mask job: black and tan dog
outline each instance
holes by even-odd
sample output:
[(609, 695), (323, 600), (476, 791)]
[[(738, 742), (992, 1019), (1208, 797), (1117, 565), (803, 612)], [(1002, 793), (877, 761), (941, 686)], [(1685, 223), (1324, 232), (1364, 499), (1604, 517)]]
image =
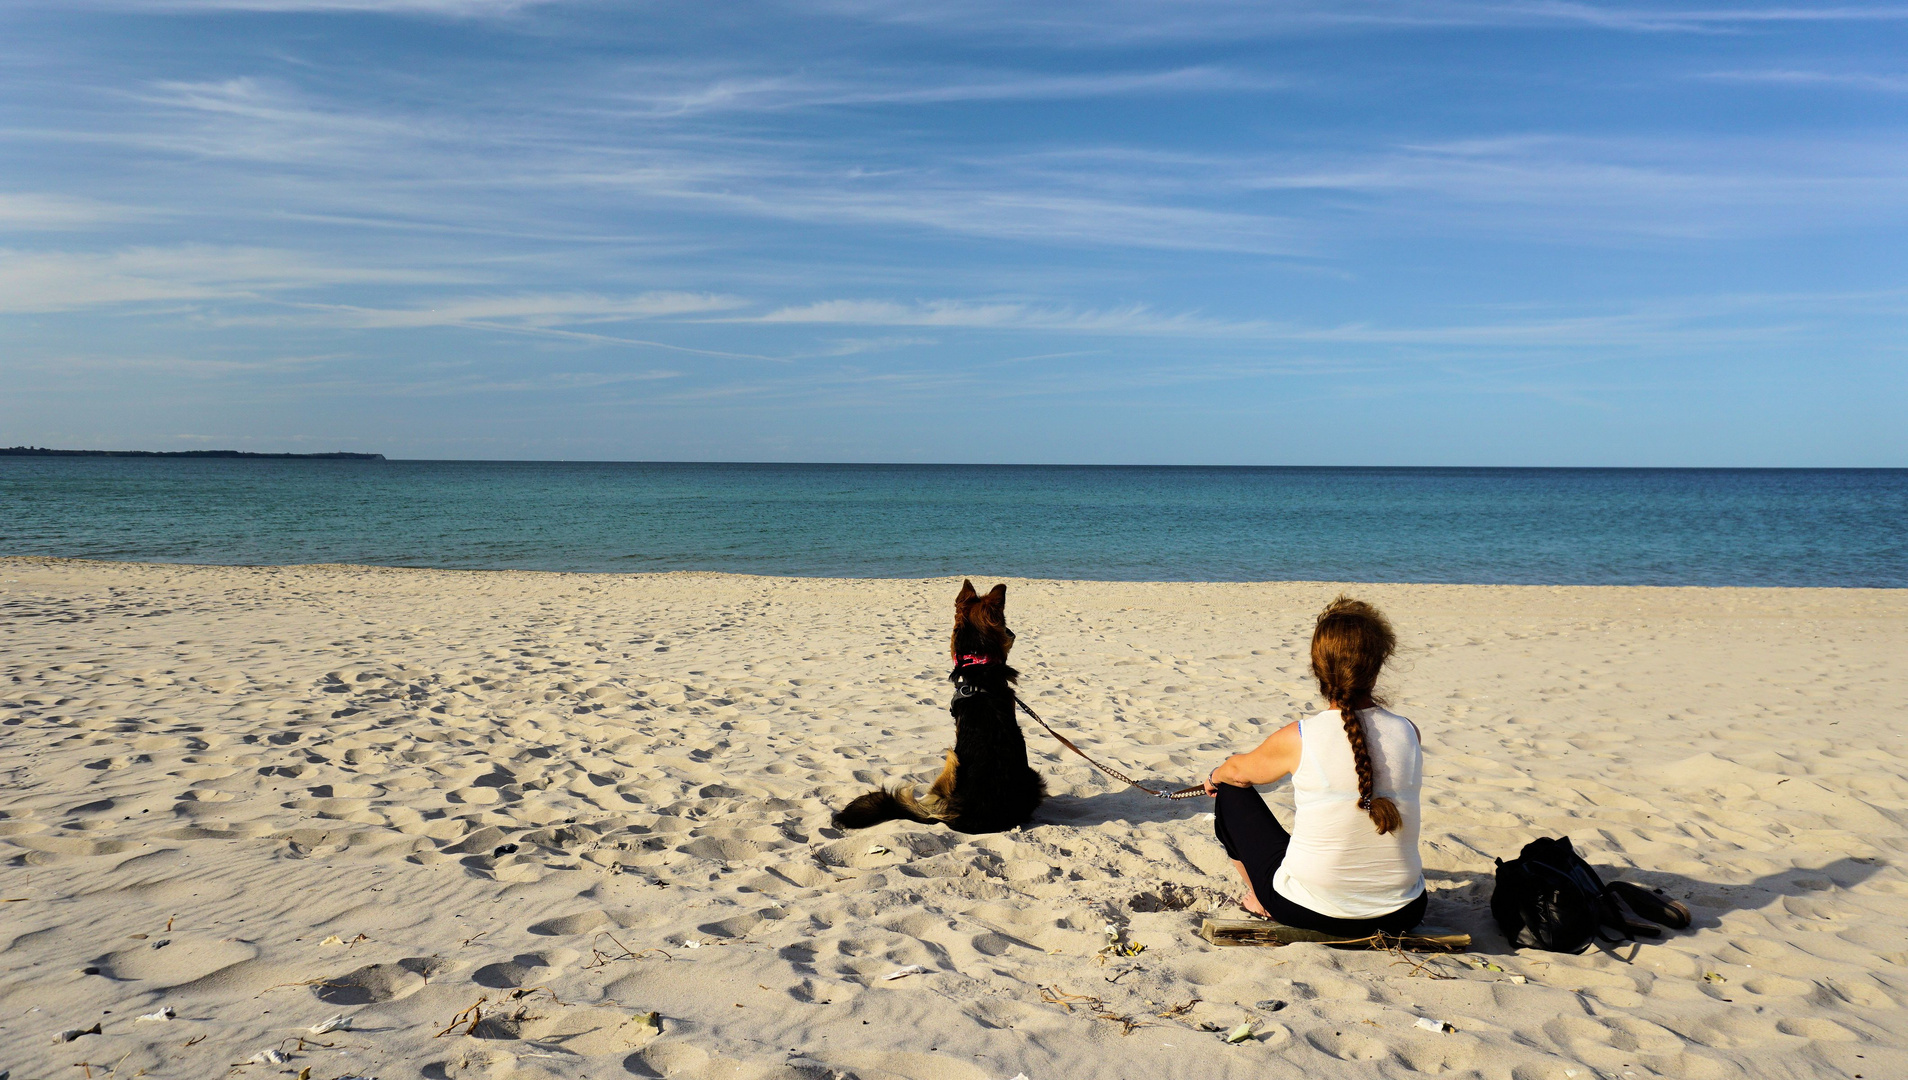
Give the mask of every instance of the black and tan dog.
[(832, 818), (839, 828), (862, 828), (894, 819), (946, 824), (956, 831), (970, 833), (1002, 831), (1026, 823), (1046, 794), (1043, 780), (1028, 764), (1025, 743), (1015, 715), (1014, 683), (1018, 673), (1005, 662), (1016, 638), (1004, 621), (1005, 585), (997, 585), (984, 598), (965, 580), (955, 602), (956, 614), (951, 643), (955, 695), (949, 709), (956, 722), (955, 746), (947, 753), (945, 766), (926, 796), (917, 801), (908, 785), (873, 791), (852, 801)]

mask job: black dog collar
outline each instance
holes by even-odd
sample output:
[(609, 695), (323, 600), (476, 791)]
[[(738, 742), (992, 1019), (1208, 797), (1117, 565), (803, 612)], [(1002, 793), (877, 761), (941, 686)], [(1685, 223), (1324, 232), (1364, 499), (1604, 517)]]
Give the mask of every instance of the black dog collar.
[(993, 665), (999, 662), (991, 657), (979, 654), (960, 654), (951, 677), (955, 685), (957, 698), (967, 698), (987, 693), (987, 688), (968, 681), (963, 674), (968, 669)]

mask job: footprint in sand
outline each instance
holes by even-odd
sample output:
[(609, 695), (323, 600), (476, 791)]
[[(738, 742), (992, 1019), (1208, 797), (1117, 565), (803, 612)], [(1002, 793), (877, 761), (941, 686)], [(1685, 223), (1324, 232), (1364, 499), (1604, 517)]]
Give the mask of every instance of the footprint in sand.
[(1322, 974), (1294, 984), (1294, 989), (1299, 997), (1315, 997), (1328, 1000), (1349, 1001), (1367, 1001), (1375, 997), (1371, 987), (1359, 981)]
[(1772, 1041), (1778, 1034), (1770, 1021), (1764, 1017), (1734, 1012), (1723, 1012), (1698, 1021), (1684, 1030), (1684, 1035), (1689, 1039), (1702, 1045), (1719, 1049), (1734, 1049), (1758, 1046)]
[(986, 932), (973, 937), (969, 943), (976, 952), (986, 956), (1002, 956), (1017, 948), (1039, 952), (1038, 947), (1026, 941), (995, 932)]
[(1612, 1028), (1596, 1020), (1579, 1016), (1561, 1016), (1544, 1023), (1543, 1030), (1553, 1043), (1569, 1055), (1597, 1067), (1610, 1067), (1622, 1063), (1622, 1059), (1634, 1056), (1616, 1046), (1619, 1036)]
[(1374, 1061), (1387, 1057), (1390, 1051), (1382, 1041), (1361, 1031), (1341, 1029), (1321, 1029), (1306, 1034), (1306, 1041), (1316, 1049), (1334, 1058), (1345, 1061)]
[(542, 936), (555, 936), (581, 934), (614, 925), (614, 920), (607, 912), (600, 910), (590, 910), (566, 916), (549, 919), (532, 924), (527, 928), (530, 933)]
[(490, 964), (476, 970), (472, 975), (472, 980), (481, 986), (498, 989), (514, 989), (529, 984), (545, 981), (579, 956), (576, 951), (564, 948), (556, 948), (536, 952), (520, 954), (509, 961)]
[(252, 959), (258, 955), (258, 950), (246, 943), (230, 939), (222, 940), (186, 934), (172, 934), (135, 942), (98, 958), (94, 962), (106, 977), (122, 980), (160, 981), (170, 985), (187, 983), (226, 967)]
[(740, 938), (765, 921), (778, 920), (785, 917), (786, 913), (778, 909), (770, 908), (738, 915), (701, 925), (696, 928), (702, 933), (721, 938)]
[(762, 850), (760, 846), (750, 841), (740, 839), (703, 836), (679, 847), (677, 850), (711, 862), (724, 863), (753, 862), (759, 860)]
[(1477, 1040), (1464, 1036), (1443, 1035), (1425, 1039), (1408, 1039), (1395, 1049), (1396, 1056), (1412, 1071), (1433, 1074), (1440, 1074), (1465, 1070), (1472, 1067), (1476, 1056)]
[(1783, 1034), (1814, 1040), (1841, 1041), (1859, 1041), (1863, 1036), (1848, 1028), (1829, 1019), (1805, 1017), (1786, 1019), (1777, 1022), (1776, 1029)]
[(93, 840), (77, 837), (28, 835), (11, 837), (11, 842), (29, 850), (18, 858), (24, 865), (49, 865), (69, 858), (118, 853), (144, 846), (136, 841), (122, 840)]
[(199, 788), (191, 788), (180, 794), (178, 798), (183, 801), (204, 803), (227, 802), (235, 798), (233, 793), (215, 789)]
[(1608, 1021), (1615, 1030), (1611, 1041), (1618, 1049), (1660, 1054), (1680, 1052), (1685, 1044), (1681, 1036), (1667, 1028), (1635, 1017), (1615, 1016)]
[[(371, 964), (329, 979), (314, 989), (319, 1000), (336, 1005), (364, 1005), (402, 999), (415, 993), (426, 985), (426, 977), (402, 962), (391, 964)], [(413, 958), (418, 961), (427, 961), (431, 958)]]

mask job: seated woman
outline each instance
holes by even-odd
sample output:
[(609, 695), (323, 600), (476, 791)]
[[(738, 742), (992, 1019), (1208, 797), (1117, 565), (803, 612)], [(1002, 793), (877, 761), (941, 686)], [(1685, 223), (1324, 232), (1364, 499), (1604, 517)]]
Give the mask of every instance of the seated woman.
[[(1247, 886), (1242, 905), (1247, 911), (1287, 925), (1353, 937), (1402, 932), (1416, 926), (1425, 915), (1426, 897), (1418, 846), (1422, 756), (1416, 724), (1381, 707), (1372, 696), (1381, 668), (1396, 646), (1388, 620), (1372, 605), (1340, 596), (1319, 615), (1311, 648), (1312, 671), (1330, 710), (1284, 726), (1252, 751), (1230, 757), (1212, 772), (1204, 787), (1215, 798), (1215, 832)], [(1283, 829), (1254, 787), (1275, 782), (1292, 775), (1296, 814), (1291, 834)]]

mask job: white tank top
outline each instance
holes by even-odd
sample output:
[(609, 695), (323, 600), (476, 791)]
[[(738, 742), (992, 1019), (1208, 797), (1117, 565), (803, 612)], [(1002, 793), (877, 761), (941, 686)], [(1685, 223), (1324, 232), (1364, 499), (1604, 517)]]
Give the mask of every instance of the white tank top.
[(1301, 756), (1292, 778), (1296, 812), (1290, 845), (1272, 885), (1281, 896), (1320, 914), (1347, 919), (1368, 919), (1393, 912), (1419, 896), (1425, 889), (1418, 847), (1422, 756), (1416, 730), (1406, 718), (1376, 707), (1359, 711), (1374, 771), (1374, 795), (1392, 798), (1403, 821), (1391, 834), (1379, 835), (1367, 812), (1361, 810), (1353, 756), (1340, 713), (1331, 710), (1300, 721)]

